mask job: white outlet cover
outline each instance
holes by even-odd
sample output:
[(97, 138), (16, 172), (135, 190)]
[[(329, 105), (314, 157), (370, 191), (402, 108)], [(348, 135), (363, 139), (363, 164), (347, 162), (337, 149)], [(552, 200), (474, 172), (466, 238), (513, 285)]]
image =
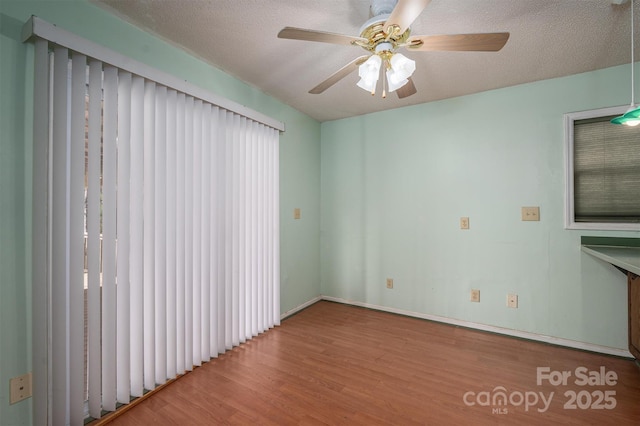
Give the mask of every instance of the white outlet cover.
[(27, 374), (10, 379), (10, 404), (14, 404), (32, 396), (32, 377), (31, 372)]
[(467, 217), (461, 217), (460, 220), (460, 229), (467, 230), (469, 229), (469, 218)]

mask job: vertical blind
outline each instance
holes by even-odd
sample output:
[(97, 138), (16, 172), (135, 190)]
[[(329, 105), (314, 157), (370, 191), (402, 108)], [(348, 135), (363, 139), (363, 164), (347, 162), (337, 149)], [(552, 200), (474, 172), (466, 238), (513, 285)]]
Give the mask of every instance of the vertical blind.
[(46, 198), (34, 201), (36, 210), (46, 209), (47, 231), (37, 237), (45, 249), (37, 252), (47, 266), (46, 282), (34, 283), (34, 290), (50, 294), (49, 413), (51, 424), (83, 424), (86, 413), (95, 418), (181, 374), (279, 324), (279, 202), (278, 130), (179, 90), (42, 39), (36, 39), (35, 68), (40, 81), (35, 86), (35, 126), (47, 127), (48, 131), (37, 130), (34, 151), (47, 170), (39, 173)]

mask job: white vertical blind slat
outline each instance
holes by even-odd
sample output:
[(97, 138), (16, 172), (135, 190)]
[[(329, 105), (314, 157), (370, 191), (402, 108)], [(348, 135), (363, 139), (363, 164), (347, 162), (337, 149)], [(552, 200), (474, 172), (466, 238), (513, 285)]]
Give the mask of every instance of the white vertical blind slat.
[(268, 140), (265, 134), (262, 134), (263, 139), (261, 145), (263, 155), (263, 159), (260, 165), (261, 171), (263, 177), (262, 182), (262, 192), (263, 190), (261, 211), (262, 219), (262, 227), (261, 232), (263, 236), (262, 247), (262, 263), (263, 267), (262, 274), (262, 293), (263, 297), (262, 302), (262, 332), (268, 328), (269, 318), (269, 296), (268, 292), (270, 275), (269, 274), (269, 255), (268, 251), (269, 243), (269, 202), (268, 198), (269, 190), (269, 169), (268, 165), (269, 159), (269, 154)]
[(240, 179), (239, 162), (240, 136), (239, 131), (241, 123), (239, 115), (234, 115), (233, 120), (233, 136), (231, 144), (231, 178), (232, 182), (230, 195), (232, 204), (231, 215), (231, 220), (232, 226), (231, 233), (231, 243), (232, 273), (231, 290), (232, 294), (231, 311), (232, 346), (236, 346), (240, 344), (239, 333), (239, 327), (240, 323), (239, 318), (239, 279), (240, 259), (239, 255), (240, 251), (240, 208), (239, 203)]
[(251, 220), (252, 226), (252, 239), (251, 243), (252, 249), (251, 275), (252, 287), (252, 333), (254, 336), (259, 334), (259, 319), (258, 315), (259, 293), (258, 257), (259, 251), (258, 241), (259, 219), (260, 216), (258, 212), (259, 206), (258, 199), (260, 192), (259, 187), (260, 179), (258, 163), (259, 133), (255, 132), (252, 139), (252, 152), (251, 156), (252, 172), (252, 216)]
[(133, 76), (131, 92), (131, 123), (130, 166), (130, 264), (130, 359), (130, 366), (131, 396), (140, 397), (144, 392), (144, 380), (143, 341), (144, 337), (143, 322), (143, 255), (144, 235), (143, 231), (144, 221), (143, 209), (144, 155), (144, 128), (141, 124), (144, 119), (144, 79), (138, 76)]
[(117, 284), (116, 289), (116, 369), (116, 384), (117, 402), (122, 403), (128, 403), (131, 394), (130, 365), (130, 304), (131, 296), (129, 259), (131, 251), (130, 246), (130, 175), (131, 101), (132, 77), (130, 73), (119, 71), (118, 76), (117, 160), (118, 167), (117, 174), (117, 189), (116, 230), (117, 234), (116, 253)]
[(250, 220), (250, 246), (251, 250), (250, 259), (250, 276), (251, 298), (250, 312), (251, 318), (251, 334), (255, 337), (258, 333), (257, 310), (258, 302), (257, 268), (256, 264), (257, 260), (257, 226), (258, 216), (257, 209), (258, 207), (256, 199), (259, 192), (257, 187), (259, 182), (259, 175), (257, 171), (257, 152), (258, 132), (251, 132), (250, 153), (249, 159), (250, 165), (250, 200), (251, 206), (250, 211), (251, 215)]
[(156, 90), (155, 121), (155, 140), (153, 149), (155, 153), (154, 183), (155, 187), (155, 242), (154, 246), (155, 252), (155, 282), (154, 286), (155, 296), (155, 334), (155, 384), (164, 384), (167, 379), (167, 282), (167, 232), (166, 227), (167, 209), (166, 198), (167, 184), (166, 180), (167, 166), (166, 148), (167, 144), (167, 88), (159, 85)]
[(166, 367), (166, 376), (171, 379), (176, 377), (178, 369), (177, 358), (178, 347), (177, 342), (177, 255), (177, 193), (176, 189), (177, 179), (177, 94), (175, 90), (167, 90), (167, 99), (166, 125), (167, 130), (166, 151), (166, 280), (166, 306), (167, 312), (165, 324), (167, 333), (165, 350), (167, 354)]
[[(268, 235), (269, 247), (267, 248), (268, 256), (268, 261), (267, 263), (269, 272), (268, 279), (268, 319), (267, 328), (273, 327), (274, 323), (274, 303), (275, 303), (273, 294), (275, 269), (273, 263), (274, 259), (273, 246), (275, 239), (274, 230), (275, 226), (268, 226)], [(274, 191), (274, 180), (275, 176), (273, 152), (273, 146), (270, 139), (267, 134), (268, 146), (268, 177), (267, 177), (269, 186), (268, 191), (268, 220), (269, 224), (274, 224), (275, 210), (276, 207), (273, 199)]]
[(184, 199), (185, 213), (184, 219), (185, 225), (185, 281), (184, 285), (185, 309), (185, 367), (186, 371), (191, 371), (194, 365), (193, 360), (193, 343), (194, 339), (193, 330), (193, 284), (195, 279), (194, 275), (193, 260), (194, 256), (193, 247), (193, 234), (194, 230), (193, 221), (193, 206), (194, 192), (193, 188), (194, 182), (193, 177), (194, 139), (194, 98), (189, 96), (185, 98), (185, 143), (184, 158), (185, 178), (184, 185), (185, 201)]
[(116, 380), (117, 360), (116, 350), (117, 346), (116, 338), (116, 235), (117, 159), (116, 141), (117, 135), (117, 96), (118, 92), (117, 79), (117, 69), (110, 66), (104, 66), (104, 94), (103, 175), (103, 227), (102, 252), (103, 284), (101, 354), (102, 352), (102, 403), (105, 410), (114, 411), (116, 407)]
[(257, 197), (259, 217), (258, 230), (258, 258), (257, 262), (258, 272), (258, 330), (261, 334), (265, 329), (265, 315), (266, 297), (265, 293), (266, 265), (265, 253), (266, 239), (266, 229), (267, 220), (265, 212), (265, 198), (267, 189), (265, 175), (265, 169), (264, 164), (266, 160), (265, 149), (266, 142), (263, 134), (261, 134), (258, 149), (258, 171), (261, 177), (259, 184), (258, 196)]
[(265, 126), (261, 126), (270, 134), (271, 152), (271, 156), (273, 164), (272, 194), (271, 199), (273, 206), (272, 226), (273, 232), (273, 239), (271, 247), (272, 255), (272, 264), (274, 269), (273, 276), (274, 281), (271, 291), (273, 302), (273, 321), (272, 326), (280, 326), (280, 226), (280, 188), (279, 184), (280, 180), (279, 145), (279, 134), (277, 130)]
[(270, 305), (270, 315), (268, 328), (272, 328), (279, 323), (279, 302), (276, 298), (275, 292), (279, 282), (278, 276), (279, 272), (278, 266), (273, 264), (279, 259), (273, 249), (279, 245), (279, 240), (278, 236), (279, 230), (278, 224), (279, 212), (278, 203), (275, 198), (278, 194), (278, 164), (277, 160), (278, 152), (278, 147), (273, 138), (269, 128), (263, 127), (263, 131), (267, 132), (267, 137), (269, 141), (270, 187), (269, 190), (270, 216), (270, 244), (269, 249), (270, 285), (269, 289)]
[(85, 146), (85, 122), (87, 79), (87, 59), (84, 55), (72, 54), (72, 77), (70, 121), (69, 190), (69, 306), (69, 372), (70, 424), (82, 424), (84, 417), (84, 401), (86, 389), (84, 378), (84, 368), (77, 368), (84, 365), (85, 360), (84, 343), (84, 232), (85, 190), (84, 186)]
[(266, 308), (265, 329), (266, 330), (272, 327), (274, 322), (273, 315), (273, 296), (272, 292), (273, 280), (273, 275), (274, 269), (271, 263), (273, 260), (273, 255), (271, 252), (273, 241), (273, 200), (271, 200), (273, 179), (273, 168), (272, 149), (268, 135), (269, 134), (265, 134), (266, 145), (265, 174), (266, 185), (265, 192), (265, 219), (266, 241), (265, 253), (266, 259), (266, 281), (265, 293), (266, 297), (265, 304)]
[(251, 336), (257, 336), (256, 313), (257, 306), (256, 291), (257, 287), (256, 282), (255, 264), (256, 226), (257, 215), (255, 198), (257, 193), (256, 188), (257, 178), (255, 154), (256, 152), (256, 142), (258, 133), (255, 130), (255, 125), (251, 125), (249, 130), (247, 162), (248, 166), (248, 192), (247, 201), (249, 205), (248, 214), (248, 255), (248, 288), (249, 298), (247, 304), (248, 315), (247, 317), (248, 325), (247, 333)]
[(224, 142), (224, 154), (225, 158), (224, 162), (225, 172), (225, 191), (223, 204), (225, 209), (224, 216), (224, 229), (225, 233), (224, 240), (224, 313), (225, 337), (225, 349), (229, 349), (233, 348), (232, 321), (233, 302), (232, 297), (233, 250), (232, 238), (233, 234), (233, 200), (232, 196), (233, 192), (232, 179), (232, 147), (234, 131), (233, 113), (226, 113), (226, 134)]
[(202, 234), (201, 223), (201, 217), (202, 213), (201, 208), (202, 200), (201, 196), (202, 188), (202, 164), (203, 108), (201, 100), (196, 100), (194, 104), (194, 116), (193, 155), (191, 160), (193, 177), (193, 210), (192, 214), (193, 228), (192, 268), (193, 268), (192, 302), (193, 346), (193, 365), (198, 366), (202, 365), (201, 340), (201, 327), (202, 323), (201, 314), (202, 261), (201, 254), (201, 238)]
[(185, 307), (185, 283), (187, 278), (185, 267), (186, 258), (185, 237), (186, 224), (185, 215), (185, 196), (186, 192), (185, 185), (185, 148), (186, 142), (185, 113), (185, 97), (184, 93), (178, 93), (176, 101), (176, 153), (175, 157), (176, 179), (176, 293), (176, 369), (178, 374), (184, 373), (187, 369), (185, 360), (186, 352), (185, 321), (186, 316)]
[(269, 320), (269, 296), (268, 292), (269, 284), (269, 255), (268, 251), (269, 243), (269, 203), (268, 196), (269, 192), (268, 163), (269, 159), (268, 154), (268, 139), (263, 134), (263, 162), (260, 166), (263, 174), (263, 180), (262, 184), (263, 188), (262, 205), (262, 227), (263, 241), (262, 246), (263, 266), (262, 289), (263, 298), (262, 301), (262, 332), (268, 328)]
[(67, 424), (69, 409), (68, 379), (69, 373), (67, 335), (68, 337), (67, 320), (69, 299), (68, 286), (68, 247), (67, 243), (68, 221), (68, 197), (67, 184), (68, 158), (68, 134), (67, 119), (69, 112), (68, 98), (69, 82), (69, 72), (68, 49), (56, 45), (53, 70), (52, 139), (51, 149), (52, 153), (52, 214), (51, 231), (52, 245), (51, 252), (52, 276), (52, 329), (51, 342), (52, 376), (51, 404), (52, 410), (52, 424)]
[[(246, 265), (247, 259), (245, 254), (246, 242), (246, 205), (245, 200), (246, 192), (246, 142), (247, 138), (246, 133), (238, 135), (238, 147), (237, 151), (238, 155), (237, 165), (238, 185), (238, 190), (236, 193), (238, 209), (238, 251), (237, 255), (238, 259), (238, 313), (237, 317), (238, 323), (238, 333), (239, 343), (244, 343), (247, 337), (245, 328), (246, 320), (245, 316), (246, 310)], [(247, 121), (245, 117), (240, 117), (240, 128), (246, 129)]]
[[(275, 272), (273, 247), (276, 240), (275, 235), (275, 226), (269, 226), (269, 245), (268, 249), (269, 257), (269, 286), (268, 290), (269, 298), (269, 317), (268, 328), (273, 328), (275, 321), (275, 301), (273, 292), (275, 284)], [(274, 182), (275, 184), (275, 164), (273, 156), (274, 151), (274, 147), (272, 143), (271, 138), (267, 135), (269, 142), (269, 192), (268, 196), (269, 202), (269, 223), (273, 225), (277, 206), (274, 203), (273, 197), (275, 193)]]
[(268, 168), (268, 140), (264, 134), (262, 134), (261, 151), (262, 155), (262, 159), (259, 167), (263, 178), (261, 184), (262, 188), (261, 205), (261, 227), (262, 241), (261, 245), (262, 253), (261, 294), (261, 331), (265, 331), (268, 327), (269, 315), (269, 297), (268, 293), (269, 277), (268, 252), (269, 242), (269, 231), (268, 227), (269, 221), (269, 212), (268, 193), (269, 189)]
[(272, 274), (272, 285), (270, 290), (270, 294), (272, 299), (272, 319), (270, 324), (270, 328), (280, 324), (279, 307), (279, 294), (278, 290), (279, 286), (279, 265), (274, 264), (279, 261), (278, 253), (274, 253), (274, 249), (279, 248), (279, 202), (277, 202), (279, 195), (279, 160), (278, 162), (279, 151), (277, 141), (273, 139), (273, 132), (269, 131), (270, 135), (270, 154), (272, 166), (271, 189), (271, 194), (270, 198), (272, 207), (272, 211), (271, 222), (275, 225), (271, 228), (272, 234), (272, 238), (270, 251)]
[[(270, 226), (266, 226), (266, 246), (265, 250), (266, 258), (266, 277), (265, 281), (266, 289), (266, 309), (265, 328), (270, 328), (273, 324), (272, 312), (273, 304), (273, 298), (271, 292), (273, 276), (272, 254), (270, 250), (273, 239), (273, 228)], [(266, 150), (267, 154), (265, 167), (266, 193), (266, 209), (265, 213), (267, 224), (272, 223), (273, 205), (271, 198), (272, 184), (272, 164), (270, 140), (265, 134)]]
[(102, 385), (101, 334), (101, 278), (100, 263), (101, 223), (101, 145), (102, 107), (102, 64), (95, 60), (89, 60), (88, 112), (88, 128), (86, 178), (88, 184), (85, 197), (87, 250), (86, 254), (87, 262), (86, 284), (87, 312), (87, 345), (89, 414), (95, 418), (100, 418), (102, 406), (101, 401)]
[(211, 148), (211, 104), (205, 103), (202, 109), (202, 149), (199, 161), (201, 165), (201, 188), (199, 196), (201, 201), (200, 209), (201, 213), (201, 242), (200, 246), (201, 258), (201, 276), (202, 278), (200, 299), (201, 313), (200, 317), (201, 329), (201, 361), (207, 361), (211, 358), (210, 349), (210, 312), (211, 264), (211, 251), (210, 226), (211, 222), (210, 213), (210, 202), (214, 192), (212, 191), (210, 178), (211, 174), (210, 154)]
[(218, 186), (219, 182), (218, 149), (220, 139), (219, 130), (221, 126), (219, 118), (220, 112), (219, 107), (212, 107), (210, 122), (210, 155), (208, 159), (210, 167), (210, 213), (209, 217), (210, 223), (210, 263), (211, 267), (210, 272), (209, 306), (210, 312), (209, 318), (210, 324), (210, 343), (209, 352), (211, 357), (217, 357), (219, 352), (218, 345), (218, 329), (217, 325), (218, 317), (218, 308), (219, 264), (218, 260), (219, 256), (218, 213), (218, 208), (220, 193)]
[(256, 131), (255, 123), (252, 123), (248, 129), (247, 151), (248, 177), (248, 189), (249, 193), (247, 199), (250, 207), (249, 214), (247, 219), (248, 223), (249, 234), (247, 242), (249, 248), (248, 253), (249, 262), (248, 263), (248, 289), (250, 296), (248, 302), (248, 333), (252, 336), (258, 335), (258, 273), (257, 269), (258, 249), (259, 209), (258, 199), (259, 193), (259, 184), (261, 180), (257, 162), (258, 150), (258, 142), (259, 132)]
[(226, 328), (226, 310), (227, 302), (226, 289), (227, 271), (226, 267), (227, 261), (227, 256), (226, 247), (227, 243), (226, 232), (227, 221), (226, 216), (226, 169), (226, 143), (228, 131), (228, 125), (227, 112), (221, 109), (219, 112), (219, 125), (216, 142), (217, 160), (216, 158), (217, 180), (216, 186), (217, 192), (217, 221), (216, 225), (217, 237), (216, 243), (217, 249), (217, 273), (216, 277), (217, 297), (217, 347), (218, 353), (223, 353), (226, 348), (226, 341), (227, 337)]
[(143, 319), (144, 341), (144, 388), (150, 390), (155, 389), (155, 330), (155, 288), (156, 284), (155, 267), (155, 224), (156, 220), (155, 201), (155, 168), (156, 118), (155, 114), (156, 102), (156, 86), (154, 82), (145, 81), (144, 110), (144, 157), (143, 166), (144, 170), (143, 193), (143, 224), (144, 240), (143, 257), (144, 261), (143, 270)]

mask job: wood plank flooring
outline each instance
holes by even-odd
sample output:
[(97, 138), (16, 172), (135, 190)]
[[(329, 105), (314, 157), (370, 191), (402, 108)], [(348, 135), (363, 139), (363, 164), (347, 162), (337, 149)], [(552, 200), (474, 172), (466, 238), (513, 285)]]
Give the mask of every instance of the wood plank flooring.
[[(283, 321), (282, 325), (227, 353), (182, 377), (110, 422), (110, 426), (165, 425), (425, 425), (495, 425), (567, 425), (640, 425), (640, 370), (634, 361), (564, 348), (329, 302), (320, 302)], [(551, 381), (569, 372), (565, 385), (544, 380), (537, 385), (537, 367), (547, 367)], [(582, 384), (584, 375), (596, 381), (603, 367), (610, 384)]]

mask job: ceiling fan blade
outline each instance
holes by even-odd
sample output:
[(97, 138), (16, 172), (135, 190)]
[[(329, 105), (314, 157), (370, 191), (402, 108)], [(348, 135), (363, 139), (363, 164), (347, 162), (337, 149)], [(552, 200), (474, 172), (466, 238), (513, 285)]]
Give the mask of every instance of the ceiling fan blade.
[(290, 27), (284, 27), (278, 34), (279, 38), (298, 40), (321, 42), (343, 45), (352, 45), (353, 42), (359, 41), (365, 43), (369, 42), (364, 38), (345, 35), (320, 31), (305, 29)]
[(320, 94), (333, 85), (357, 69), (359, 65), (366, 61), (369, 57), (368, 54), (357, 58), (343, 67), (321, 83), (309, 91), (310, 94)]
[(430, 2), (432, 0), (399, 0), (385, 24), (385, 30), (394, 25), (398, 26), (400, 28), (398, 34), (403, 34), (406, 30), (422, 12)]
[(443, 35), (421, 36), (414, 36), (409, 38), (407, 47), (409, 50), (422, 51), (499, 51), (506, 43), (510, 35), (507, 31), (499, 33), (483, 33), (465, 34)]
[(417, 93), (417, 91), (412, 79), (410, 78), (409, 78), (407, 83), (403, 86), (396, 90), (396, 92), (399, 98), (402, 99)]

